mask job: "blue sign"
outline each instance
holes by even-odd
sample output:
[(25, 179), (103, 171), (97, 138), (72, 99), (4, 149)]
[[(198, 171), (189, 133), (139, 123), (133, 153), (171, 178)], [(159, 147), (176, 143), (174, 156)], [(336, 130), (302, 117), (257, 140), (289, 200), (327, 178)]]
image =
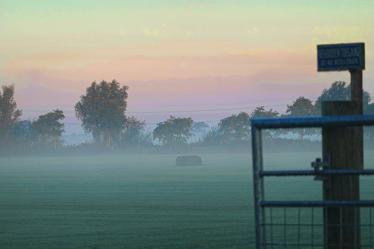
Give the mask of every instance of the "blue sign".
[(331, 71), (354, 70), (361, 70), (365, 69), (365, 43), (348, 43), (346, 44), (334, 44), (318, 45), (317, 49), (318, 71)]

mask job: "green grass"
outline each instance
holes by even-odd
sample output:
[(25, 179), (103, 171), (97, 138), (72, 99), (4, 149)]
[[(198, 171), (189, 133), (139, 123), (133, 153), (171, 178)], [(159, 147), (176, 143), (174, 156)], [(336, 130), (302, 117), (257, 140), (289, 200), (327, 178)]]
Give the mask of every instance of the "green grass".
[[(202, 154), (204, 165), (195, 167), (175, 167), (175, 155), (134, 155), (112, 156), (23, 158), (0, 158), (0, 249), (55, 249), (86, 248), (115, 249), (119, 248), (200, 249), (253, 248), (254, 234), (253, 216), (251, 159), (249, 154)], [(300, 199), (306, 196), (316, 199), (320, 198), (320, 183), (309, 178), (303, 179), (294, 178), (288, 181), (272, 180), (266, 184), (270, 199)], [(310, 163), (319, 153), (267, 153), (264, 158), (268, 168), (308, 168)], [(367, 162), (374, 162), (374, 153), (368, 153)], [(373, 187), (363, 194), (374, 197)], [(363, 184), (371, 184), (367, 179)]]

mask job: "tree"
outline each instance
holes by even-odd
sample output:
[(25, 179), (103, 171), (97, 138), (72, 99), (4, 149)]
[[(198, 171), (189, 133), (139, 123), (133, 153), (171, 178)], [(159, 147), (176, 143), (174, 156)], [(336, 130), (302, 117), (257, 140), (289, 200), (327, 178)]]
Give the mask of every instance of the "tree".
[[(258, 106), (260, 107), (256, 107), (254, 111), (251, 114), (251, 119), (256, 118), (274, 118), (279, 116), (279, 113), (276, 111), (272, 109), (265, 110), (267, 109), (263, 106)], [(271, 138), (272, 135), (279, 133), (279, 131), (264, 130), (263, 132), (263, 136), (267, 138)]]
[(239, 143), (245, 142), (249, 141), (250, 137), (250, 117), (246, 112), (242, 112), (237, 115), (232, 115), (221, 120), (218, 125), (218, 132), (222, 138), (222, 142), (226, 144)]
[(169, 116), (171, 117), (167, 120), (157, 124), (157, 127), (153, 131), (153, 137), (161, 142), (161, 144), (169, 146), (178, 145), (185, 145), (192, 134), (191, 133), (193, 121), (191, 118), (177, 118), (173, 116)]
[(134, 117), (127, 117), (126, 119), (125, 126), (122, 132), (121, 133), (121, 144), (124, 145), (138, 145), (145, 144), (147, 139), (144, 133), (145, 123), (146, 122), (138, 120)]
[(209, 130), (209, 125), (207, 123), (203, 122), (194, 122), (192, 126), (193, 133), (194, 132), (202, 133), (207, 131), (208, 128)]
[(218, 131), (218, 127), (214, 127), (210, 129), (203, 138), (202, 141), (203, 144), (210, 145), (217, 145), (221, 143), (222, 143), (222, 138), (219, 132)]
[(75, 105), (76, 115), (82, 122), (84, 130), (92, 134), (95, 142), (107, 145), (108, 146), (112, 145), (114, 138), (118, 138), (125, 125), (126, 120), (125, 113), (127, 105), (128, 90), (127, 86), (122, 86), (116, 81), (114, 80), (111, 82), (102, 81), (99, 85), (95, 81), (86, 90), (86, 94), (81, 97), (79, 102)]
[(0, 144), (5, 144), (9, 145), (11, 138), (12, 134), (12, 130), (22, 113), (17, 107), (16, 102), (14, 98), (14, 93), (15, 91), (14, 86), (3, 86), (0, 92)]
[[(317, 114), (317, 113), (316, 109), (311, 100), (304, 97), (298, 97), (291, 105), (287, 105), (286, 116), (309, 116)], [(316, 132), (316, 130), (314, 129), (307, 129), (302, 128), (295, 130), (300, 134), (301, 140), (304, 140), (305, 135), (308, 134), (312, 134)]]
[(208, 131), (209, 131), (210, 126), (205, 122), (199, 121), (201, 122), (194, 122), (192, 126), (192, 133), (193, 133), (195, 138), (199, 138), (197, 139), (201, 142), (202, 139), (206, 136)]
[[(343, 81), (335, 81), (328, 89), (324, 89), (322, 93), (317, 99), (315, 105), (315, 106), (317, 113), (321, 113), (321, 105), (322, 101), (332, 101), (337, 100), (337, 101), (341, 100), (346, 100), (346, 101), (351, 99), (351, 89), (350, 85)], [(370, 95), (368, 92), (364, 91), (363, 96), (363, 108), (365, 112), (368, 107), (369, 103), (371, 99)]]
[(286, 113), (290, 116), (306, 116), (315, 115), (316, 113), (315, 107), (310, 99), (308, 99), (304, 97), (298, 97), (291, 105), (287, 105), (287, 108)]
[(17, 146), (17, 148), (22, 149), (26, 149), (30, 147), (31, 147), (33, 140), (32, 126), (32, 122), (28, 120), (17, 121), (13, 128), (13, 133), (15, 142)]
[[(372, 126), (368, 127), (364, 127), (365, 134), (369, 139), (373, 139), (374, 137), (374, 127)], [(374, 115), (374, 103), (370, 103), (368, 106), (366, 111), (365, 114), (370, 115)]]
[(256, 107), (254, 111), (251, 114), (251, 118), (269, 118), (276, 117), (280, 114), (278, 112), (272, 109), (266, 110), (264, 106), (258, 106), (260, 107)]
[(48, 147), (52, 146), (56, 149), (61, 143), (61, 137), (64, 130), (64, 124), (60, 122), (65, 118), (63, 111), (59, 110), (55, 110), (44, 115), (40, 115), (36, 121), (32, 122), (32, 130), (35, 141), (37, 145)]

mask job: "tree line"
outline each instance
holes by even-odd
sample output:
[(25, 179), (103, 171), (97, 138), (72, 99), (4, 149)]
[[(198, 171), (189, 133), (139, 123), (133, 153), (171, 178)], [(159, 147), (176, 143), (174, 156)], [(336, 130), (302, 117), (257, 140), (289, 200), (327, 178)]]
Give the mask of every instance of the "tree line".
[(43, 148), (52, 148), (56, 149), (62, 144), (61, 137), (64, 130), (64, 125), (62, 121), (65, 117), (63, 112), (57, 109), (45, 114), (41, 115), (36, 119), (32, 121), (28, 120), (19, 120), (22, 115), (22, 111), (18, 109), (14, 96), (14, 86), (3, 86), (0, 92), (0, 149), (4, 150), (9, 149), (15, 146), (25, 149), (29, 147), (29, 146)]
[[(191, 117), (179, 117), (171, 116), (166, 120), (157, 124), (151, 134), (145, 131), (145, 122), (140, 120), (135, 117), (126, 115), (128, 94), (128, 87), (114, 80), (110, 82), (103, 81), (99, 83), (93, 82), (86, 90), (74, 107), (77, 118), (81, 121), (84, 131), (92, 135), (93, 144), (109, 148), (121, 148), (129, 146), (163, 146), (167, 147), (184, 146), (188, 144), (192, 136), (197, 133), (202, 134), (199, 140), (194, 142), (203, 145), (225, 145), (249, 143), (250, 139), (250, 119), (258, 117), (278, 117), (319, 115), (322, 101), (335, 100), (350, 100), (350, 85), (340, 81), (334, 83), (328, 88), (324, 90), (314, 102), (306, 97), (299, 97), (286, 107), (286, 112), (282, 114), (272, 109), (268, 109), (263, 106), (256, 107), (252, 112), (241, 112), (221, 119), (217, 125), (212, 128), (204, 122), (194, 122)], [(18, 109), (14, 94), (14, 86), (3, 86), (0, 92), (0, 145), (2, 150), (14, 147), (25, 149), (57, 149), (63, 147), (62, 135), (64, 131), (64, 122), (65, 116), (62, 110), (57, 109), (41, 115), (34, 120), (22, 120), (22, 111)], [(365, 113), (374, 115), (374, 103), (371, 103), (371, 97), (368, 92), (364, 92), (363, 104)], [(307, 135), (317, 133), (312, 129), (299, 129), (295, 131), (301, 140)], [(270, 137), (281, 137), (280, 135), (289, 131), (269, 132), (264, 135)]]

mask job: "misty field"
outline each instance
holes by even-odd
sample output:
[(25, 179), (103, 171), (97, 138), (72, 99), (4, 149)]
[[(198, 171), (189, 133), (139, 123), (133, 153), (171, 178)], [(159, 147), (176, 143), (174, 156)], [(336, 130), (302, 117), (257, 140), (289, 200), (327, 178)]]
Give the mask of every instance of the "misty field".
[[(0, 158), (0, 249), (47, 249), (94, 248), (107, 249), (126, 248), (193, 249), (253, 248), (254, 242), (251, 160), (250, 154), (202, 154), (204, 166), (175, 166), (176, 155), (102, 155), (74, 157), (54, 157)], [(266, 184), (270, 199), (319, 199), (321, 195), (321, 184), (309, 178), (273, 179)], [(309, 168), (310, 162), (319, 156), (318, 152), (302, 153), (265, 153), (265, 163), (268, 168)], [(363, 198), (374, 196), (374, 184), (363, 178)], [(366, 164), (374, 163), (374, 152), (369, 150), (366, 154)]]

